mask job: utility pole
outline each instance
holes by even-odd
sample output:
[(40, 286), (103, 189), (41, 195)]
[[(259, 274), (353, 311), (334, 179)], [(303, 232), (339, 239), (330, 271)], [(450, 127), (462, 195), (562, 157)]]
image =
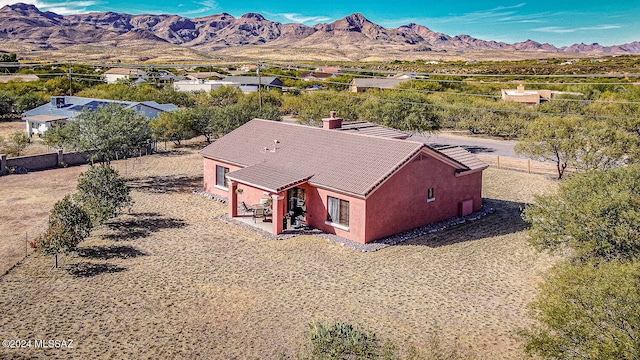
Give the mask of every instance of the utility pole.
[(73, 96), (72, 81), (72, 73), (73, 69), (71, 65), (71, 63), (69, 63), (69, 72), (68, 76), (69, 82), (69, 95), (72, 96)]
[(263, 102), (262, 97), (262, 89), (261, 74), (260, 70), (261, 66), (261, 63), (258, 63), (257, 68), (257, 72), (259, 83), (258, 92), (259, 90), (259, 107), (260, 111), (262, 110), (262, 106)]

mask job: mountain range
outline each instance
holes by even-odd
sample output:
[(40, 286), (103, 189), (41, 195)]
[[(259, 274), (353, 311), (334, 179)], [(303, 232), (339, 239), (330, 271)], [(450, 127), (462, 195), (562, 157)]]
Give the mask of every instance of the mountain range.
[(547, 43), (543, 44), (530, 40), (510, 44), (489, 40), (482, 40), (466, 35), (452, 36), (433, 31), (422, 25), (411, 23), (395, 29), (383, 27), (370, 21), (360, 13), (353, 14), (331, 23), (311, 26), (295, 23), (284, 24), (267, 20), (259, 13), (247, 13), (238, 18), (226, 13), (217, 14), (193, 19), (176, 15), (135, 15), (112, 12), (80, 14), (63, 16), (52, 12), (43, 12), (33, 5), (18, 3), (0, 8), (0, 47), (4, 43), (17, 43), (34, 45), (43, 50), (55, 50), (77, 45), (94, 45), (108, 47), (171, 44), (206, 53), (228, 48), (267, 45), (271, 47), (306, 49), (306, 48), (330, 50), (347, 48), (365, 51), (383, 51), (390, 48), (405, 52), (452, 52), (484, 50), (569, 53), (616, 54), (640, 54), (640, 42), (636, 41), (631, 43), (613, 46), (602, 46), (598, 44), (576, 44), (559, 48)]

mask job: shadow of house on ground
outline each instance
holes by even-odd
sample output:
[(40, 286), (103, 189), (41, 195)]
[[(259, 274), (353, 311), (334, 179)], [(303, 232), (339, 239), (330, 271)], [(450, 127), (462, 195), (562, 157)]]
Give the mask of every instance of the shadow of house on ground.
[(103, 238), (115, 241), (122, 241), (140, 239), (148, 236), (155, 232), (165, 229), (182, 228), (188, 225), (186, 222), (180, 219), (162, 217), (156, 213), (141, 213), (124, 216), (105, 225), (113, 232), (103, 235)]
[(105, 273), (115, 273), (124, 271), (127, 268), (118, 266), (113, 264), (103, 263), (93, 263), (90, 262), (86, 263), (79, 263), (70, 265), (68, 269), (68, 273), (78, 278), (86, 278), (96, 276)]
[(131, 189), (137, 190), (149, 193), (163, 193), (186, 192), (191, 192), (193, 189), (202, 187), (203, 176), (181, 176), (172, 175), (168, 176), (153, 176), (141, 178), (133, 178), (129, 179), (128, 184)]
[(104, 260), (116, 258), (123, 259), (134, 258), (140, 256), (144, 256), (149, 255), (131, 246), (119, 246), (113, 245), (111, 246), (97, 246), (86, 248), (80, 248), (77, 252), (78, 256), (83, 257), (96, 259), (100, 259)]
[(437, 232), (406, 241), (398, 244), (397, 246), (416, 245), (435, 247), (446, 246), (462, 242), (472, 241), (492, 237), (506, 235), (522, 231), (528, 229), (530, 225), (522, 219), (522, 212), (527, 204), (519, 202), (515, 202), (495, 199), (483, 199), (483, 206), (493, 208), (494, 212), (478, 220), (462, 224)]

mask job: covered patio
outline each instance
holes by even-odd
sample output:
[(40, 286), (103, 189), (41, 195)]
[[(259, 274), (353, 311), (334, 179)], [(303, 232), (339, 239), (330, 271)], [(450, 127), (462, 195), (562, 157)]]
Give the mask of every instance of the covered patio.
[(313, 174), (303, 174), (272, 164), (261, 163), (231, 172), (226, 175), (228, 182), (228, 195), (229, 217), (251, 226), (259, 228), (275, 235), (281, 234), (284, 230), (305, 225), (304, 212), (300, 206), (306, 206), (305, 199), (299, 199), (304, 190), (298, 190), (298, 186), (306, 184)]

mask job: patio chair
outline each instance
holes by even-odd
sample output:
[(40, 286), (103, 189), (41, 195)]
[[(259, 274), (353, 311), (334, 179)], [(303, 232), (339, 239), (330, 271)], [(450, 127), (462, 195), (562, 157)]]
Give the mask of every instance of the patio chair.
[(239, 210), (242, 210), (240, 211), (246, 214), (255, 212), (252, 210), (254, 209), (249, 208), (244, 201), (241, 201), (239, 204)]
[(253, 217), (254, 223), (256, 223), (256, 219), (259, 218), (266, 218), (265, 211), (265, 209), (263, 208), (255, 208), (257, 209), (253, 209)]

